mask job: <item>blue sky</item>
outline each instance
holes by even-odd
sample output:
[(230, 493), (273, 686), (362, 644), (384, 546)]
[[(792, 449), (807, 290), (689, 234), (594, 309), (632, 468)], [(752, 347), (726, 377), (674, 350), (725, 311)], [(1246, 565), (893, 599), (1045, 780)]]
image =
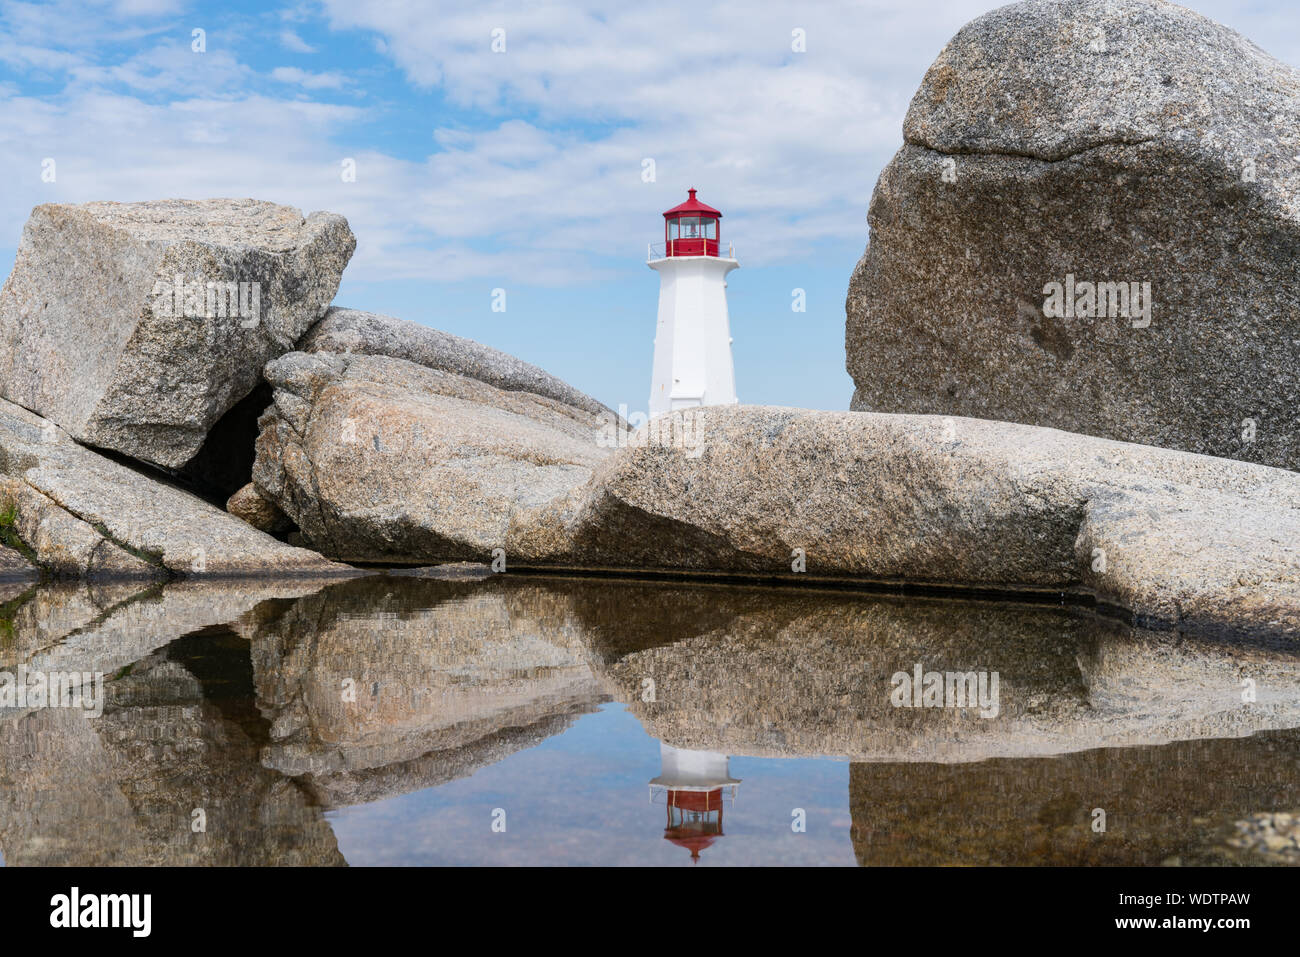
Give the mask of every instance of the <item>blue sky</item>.
[[(121, 0), (37, 4), (0, 1), (0, 269), (7, 273), (26, 215), (38, 203), (246, 196), (347, 215), (359, 244), (335, 302), (407, 318), (496, 346), (542, 366), (610, 405), (643, 411), (649, 386), (658, 279), (644, 264), (646, 243), (661, 238), (661, 212), (683, 199), (688, 185), (724, 213), (723, 237), (735, 243), (742, 269), (728, 277), (737, 387), (742, 402), (846, 409), (853, 389), (843, 367), (843, 301), (850, 273), (866, 244), (866, 208), (878, 173), (901, 143), (901, 119), (925, 69), (959, 26), (997, 4), (954, 0), (884, 3), (749, 2), (745, 3), (402, 3), (347, 0), (286, 4)], [(1215, 1), (1192, 7), (1243, 32), (1281, 60), (1300, 64), (1300, 15), (1287, 3)], [(493, 289), (506, 289), (506, 312), (491, 311)], [(790, 310), (795, 288), (806, 290), (807, 312)], [(44, 160), (54, 159), (55, 182), (41, 180)], [(355, 182), (340, 175), (346, 159), (355, 160)], [(504, 31), (505, 51), (492, 51), (496, 30)], [(803, 31), (805, 50), (792, 49), (795, 30)], [(203, 30), (204, 51), (194, 51), (194, 30)]]

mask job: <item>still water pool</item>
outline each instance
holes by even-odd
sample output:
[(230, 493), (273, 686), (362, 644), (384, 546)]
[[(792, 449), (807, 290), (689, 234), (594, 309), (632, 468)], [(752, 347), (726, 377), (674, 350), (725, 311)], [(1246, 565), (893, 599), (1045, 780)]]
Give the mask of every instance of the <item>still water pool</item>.
[(8, 596), (0, 612), (0, 669), (14, 680), (74, 672), (102, 676), (98, 701), (69, 707), (12, 699), (0, 712), (0, 851), (6, 864), (456, 865), (505, 864), (707, 866), (750, 864), (1298, 864), (1300, 856), (1300, 654), (1289, 648), (1197, 641), (1057, 606), (747, 587), (500, 576), (474, 582), (377, 575), (343, 582), (180, 583), (136, 593), (129, 587), (43, 586)]

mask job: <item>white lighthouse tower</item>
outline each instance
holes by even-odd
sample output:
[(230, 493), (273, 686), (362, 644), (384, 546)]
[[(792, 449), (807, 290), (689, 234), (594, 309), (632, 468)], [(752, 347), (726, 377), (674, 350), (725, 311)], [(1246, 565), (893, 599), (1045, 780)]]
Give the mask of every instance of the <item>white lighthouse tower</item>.
[(662, 248), (650, 247), (648, 265), (660, 274), (660, 289), (649, 412), (651, 418), (669, 411), (703, 405), (737, 404), (726, 298), (726, 275), (739, 265), (730, 248), (723, 251), (720, 246), (720, 212), (696, 199), (696, 190), (691, 187), (687, 201), (663, 213), (665, 221), (665, 241)]

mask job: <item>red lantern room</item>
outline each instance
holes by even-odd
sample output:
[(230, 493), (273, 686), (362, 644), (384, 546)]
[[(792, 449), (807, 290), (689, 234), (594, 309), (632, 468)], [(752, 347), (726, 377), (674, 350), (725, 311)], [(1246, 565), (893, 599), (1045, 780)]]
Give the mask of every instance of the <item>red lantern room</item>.
[(718, 838), (723, 836), (723, 808), (722, 789), (718, 787), (708, 791), (672, 789), (668, 791), (667, 810), (667, 823), (664, 838), (674, 844), (689, 850), (692, 863), (698, 863), (701, 852), (711, 846)]
[(721, 212), (697, 200), (696, 189), (690, 187), (688, 200), (663, 213), (665, 220), (665, 246), (667, 256), (718, 256)]

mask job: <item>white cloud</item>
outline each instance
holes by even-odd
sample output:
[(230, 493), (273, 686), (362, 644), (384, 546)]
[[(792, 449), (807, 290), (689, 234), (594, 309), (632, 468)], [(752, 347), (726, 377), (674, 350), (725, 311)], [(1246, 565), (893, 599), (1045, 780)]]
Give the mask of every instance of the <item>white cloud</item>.
[(9, 0), (0, 6), (0, 34), (11, 41), (25, 45), (67, 49), (84, 50), (161, 33), (175, 27), (175, 23), (162, 17), (174, 12), (177, 5), (169, 0), (115, 3), (110, 0), (52, 0), (42, 3), (16, 2)]
[(70, 67), (68, 71), (72, 82), (69, 88), (122, 85), (137, 91), (154, 94), (165, 93), (176, 95), (209, 95), (241, 88), (253, 77), (253, 71), (239, 61), (231, 51), (224, 49), (210, 49), (202, 53), (192, 51), (187, 39), (185, 43), (170, 43), (157, 46), (117, 64), (105, 66), (85, 64)]
[(13, 42), (4, 38), (0, 38), (0, 62), (20, 70), (58, 71), (69, 70), (86, 64), (86, 60), (80, 55), (40, 46)]
[(305, 41), (293, 31), (287, 29), (282, 31), (279, 35), (280, 44), (286, 49), (292, 52), (307, 54), (311, 54), (317, 52), (316, 48), (312, 46)]
[[(659, 211), (680, 201), (690, 184), (726, 213), (724, 231), (754, 263), (801, 255), (819, 241), (866, 241), (865, 212), (876, 174), (900, 144), (902, 116), (924, 70), (954, 30), (988, 6), (984, 0), (938, 4), (923, 12), (900, 13), (895, 5), (823, 8), (771, 2), (748, 5), (742, 18), (732, 10), (679, 2), (638, 5), (614, 4), (519, 9), (492, 3), (419, 12), (396, 4), (325, 0), (333, 29), (369, 29), (411, 81), (501, 121), (485, 131), (435, 130), (439, 151), (430, 157), (407, 214), (433, 236), (459, 242), (492, 235), (520, 250), (551, 249), (557, 264), (596, 252), (634, 255), (659, 236)], [(793, 29), (805, 31), (807, 53), (791, 50)], [(641, 182), (645, 159), (655, 161), (657, 183)], [(492, 34), (505, 29), (506, 53), (492, 53)]]
[[(188, 24), (132, 19), (102, 2), (90, 6), (6, 4), (0, 22), (0, 61), (32, 70), (63, 71), (69, 83), (60, 96), (36, 100), (0, 86), (0, 164), (7, 186), (0, 199), (0, 245), (13, 244), (31, 207), (40, 201), (248, 195), (347, 214), (361, 242), (348, 276), (362, 279), (502, 277), (517, 282), (566, 282), (595, 276), (609, 257), (634, 258), (661, 235), (659, 212), (681, 200), (688, 185), (725, 212), (724, 233), (748, 264), (805, 256), (818, 244), (865, 244), (867, 203), (878, 172), (900, 144), (902, 116), (925, 69), (956, 29), (991, 5), (991, 0), (947, 0), (922, 7), (873, 1), (852, 7), (754, 2), (738, 17), (734, 8), (664, 0), (653, 5), (595, 4), (516, 9), (497, 3), (423, 10), (367, 0), (325, 0), (328, 27), (359, 31), (411, 81), (476, 110), (462, 126), (446, 115), (396, 112), (391, 97), (364, 109), (313, 102), (314, 93), (347, 88), (365, 104), (366, 81), (337, 69), (322, 73), (277, 66), (268, 77), (291, 88), (282, 96), (259, 93), (267, 77), (238, 59), (236, 44), (214, 45), (200, 57), (188, 49)], [(386, 118), (426, 129), (428, 156), (397, 158), (353, 131), (386, 110)], [(101, 52), (115, 37), (152, 35), (167, 28), (167, 41), (118, 62)], [(308, 22), (313, 6), (282, 10), (276, 24)], [(58, 159), (58, 183), (40, 183), (40, 160)], [(342, 183), (339, 164), (345, 156), (357, 160), (357, 182)], [(1238, 11), (1244, 32), (1273, 14)], [(507, 53), (491, 53), (492, 29), (505, 28)], [(806, 30), (807, 53), (790, 50), (793, 29)], [(654, 159), (657, 182), (642, 182), (642, 163)], [(284, 47), (294, 31), (271, 31)]]
[(327, 89), (341, 89), (347, 82), (345, 77), (338, 73), (330, 72), (314, 73), (294, 67), (278, 67), (273, 69), (270, 75), (276, 81), (298, 85), (308, 90)]
[(180, 12), (185, 5), (179, 0), (115, 0), (113, 7), (117, 14), (124, 17), (145, 16), (161, 16), (174, 14)]
[[(658, 211), (679, 201), (688, 184), (725, 212), (724, 229), (753, 263), (800, 256), (818, 242), (866, 242), (865, 213), (877, 175), (901, 143), (902, 118), (925, 70), (950, 37), (965, 23), (997, 4), (984, 0), (959, 0), (907, 5), (896, 0), (817, 5), (755, 0), (743, 8), (666, 0), (649, 5), (593, 2), (525, 7), (503, 2), (436, 5), (433, 10), (375, 0), (323, 0), (333, 29), (365, 29), (412, 83), (501, 121), (490, 130), (435, 130), (440, 151), (430, 157), (407, 214), (432, 235), (460, 242), (494, 235), (520, 250), (553, 249), (556, 263), (633, 238), (656, 239)], [(639, 178), (644, 158), (655, 160), (658, 182), (647, 186)], [(1241, 19), (1266, 25), (1271, 14), (1233, 9)], [(792, 51), (792, 31), (802, 29), (807, 52)], [(505, 53), (492, 52), (493, 30), (504, 30)]]

